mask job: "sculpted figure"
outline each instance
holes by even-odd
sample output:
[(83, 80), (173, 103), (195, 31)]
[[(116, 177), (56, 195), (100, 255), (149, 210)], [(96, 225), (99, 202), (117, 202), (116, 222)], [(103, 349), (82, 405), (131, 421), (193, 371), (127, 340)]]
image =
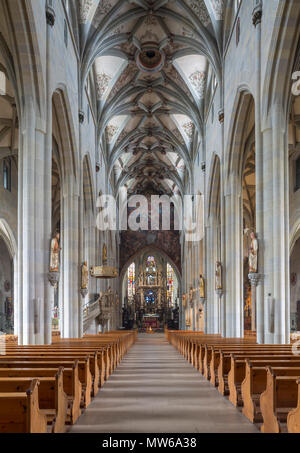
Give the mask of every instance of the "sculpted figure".
[(222, 283), (222, 265), (220, 261), (217, 261), (216, 263), (215, 278), (215, 282), (216, 290), (219, 290), (223, 288)]
[(200, 275), (200, 298), (204, 299), (205, 297), (205, 283), (204, 279), (202, 275)]
[(58, 231), (55, 236), (51, 241), (50, 261), (50, 272), (59, 272), (59, 256), (60, 250), (61, 250), (59, 246), (60, 234)]
[(249, 251), (249, 272), (252, 273), (257, 273), (258, 269), (258, 241), (254, 232), (252, 232), (250, 236), (251, 240), (251, 243)]
[(81, 273), (81, 288), (83, 289), (87, 289), (88, 287), (89, 275), (88, 266), (87, 268), (87, 263), (86, 261), (82, 264)]

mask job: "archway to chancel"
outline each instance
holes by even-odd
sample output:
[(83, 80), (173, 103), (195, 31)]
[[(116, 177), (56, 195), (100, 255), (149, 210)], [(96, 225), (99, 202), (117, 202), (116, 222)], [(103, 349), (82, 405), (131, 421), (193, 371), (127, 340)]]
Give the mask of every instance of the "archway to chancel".
[(151, 247), (138, 253), (128, 261), (121, 272), (123, 324), (124, 328), (137, 328), (143, 331), (149, 329), (158, 330), (163, 329), (166, 324), (173, 329), (179, 329), (179, 316), (181, 285), (181, 278), (179, 273), (171, 259), (167, 255)]

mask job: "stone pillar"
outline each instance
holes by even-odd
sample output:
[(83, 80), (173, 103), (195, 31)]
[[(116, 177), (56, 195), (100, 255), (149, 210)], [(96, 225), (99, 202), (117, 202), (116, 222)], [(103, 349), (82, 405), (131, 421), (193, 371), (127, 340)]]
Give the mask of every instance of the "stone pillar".
[(78, 221), (79, 197), (78, 188), (73, 175), (67, 175), (63, 187), (62, 231), (62, 254), (63, 302), (63, 311), (62, 316), (63, 320), (62, 325), (63, 327), (62, 338), (80, 338), (82, 319), (80, 294), (79, 291), (79, 276), (80, 272), (79, 265), (80, 260), (79, 255)]
[(288, 185), (288, 157), (285, 126), (286, 121), (280, 104), (272, 104), (270, 110), (270, 117), (263, 133), (264, 163), (264, 272), (265, 279), (264, 290), (265, 305), (268, 299), (272, 298), (274, 305), (274, 332), (270, 332), (268, 328), (270, 322), (267, 309), (264, 310), (264, 342), (278, 344), (290, 343), (290, 312), (289, 277), (289, 217), (287, 195), (289, 190)]
[(226, 321), (225, 337), (230, 338), (242, 338), (244, 334), (243, 318), (242, 275), (242, 248), (241, 243), (242, 239), (241, 230), (242, 232), (241, 215), (241, 198), (239, 180), (232, 174), (229, 189), (226, 194), (225, 204), (226, 210), (226, 262), (223, 266), (223, 281), (226, 280), (226, 307), (225, 311)]
[(207, 266), (207, 289), (206, 287), (207, 295), (207, 303), (205, 307), (206, 317), (207, 318), (206, 325), (206, 334), (216, 334), (220, 333), (219, 305), (219, 301), (215, 291), (215, 264), (218, 258), (217, 241), (218, 230), (215, 224), (216, 222), (214, 219), (210, 218), (209, 225), (206, 230), (207, 252)]
[[(255, 146), (256, 158), (255, 162), (256, 168), (256, 232), (259, 243), (258, 264), (258, 272), (262, 275), (264, 266), (263, 262), (264, 258), (263, 253), (263, 235), (264, 227), (263, 182), (263, 169), (264, 157), (262, 139), (261, 108), (261, 37), (261, 29), (262, 7), (261, 1), (259, 1), (253, 12), (253, 24), (255, 27), (255, 43), (256, 63), (255, 72), (256, 78), (255, 115)], [(256, 320), (257, 342), (260, 344), (264, 343), (264, 292), (263, 279), (259, 286), (252, 286), (253, 294), (255, 294), (257, 311), (256, 309)]]
[(256, 332), (257, 328), (257, 291), (258, 287), (262, 284), (263, 280), (263, 276), (261, 274), (255, 273), (250, 273), (248, 276), (249, 279), (251, 284), (251, 330)]
[(51, 165), (49, 168), (49, 159), (45, 150), (45, 121), (36, 116), (37, 109), (32, 99), (28, 98), (25, 102), (22, 119), (20, 119), (18, 177), (18, 306), (18, 329), (19, 343), (23, 345), (50, 343), (51, 339), (51, 322), (49, 301), (46, 288), (49, 284), (47, 277), (49, 264), (46, 260), (49, 256), (49, 226), (47, 222), (51, 205), (45, 200), (45, 191), (51, 194), (51, 180), (48, 176), (51, 172)]

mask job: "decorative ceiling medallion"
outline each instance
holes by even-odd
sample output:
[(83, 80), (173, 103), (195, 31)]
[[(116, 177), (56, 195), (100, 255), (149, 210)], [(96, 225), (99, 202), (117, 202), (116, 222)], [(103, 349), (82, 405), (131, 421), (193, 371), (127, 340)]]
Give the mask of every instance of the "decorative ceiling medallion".
[(165, 63), (165, 55), (163, 51), (158, 49), (157, 43), (149, 42), (143, 45), (142, 49), (137, 51), (136, 56), (136, 63), (139, 69), (144, 72), (151, 73), (159, 72), (163, 67)]

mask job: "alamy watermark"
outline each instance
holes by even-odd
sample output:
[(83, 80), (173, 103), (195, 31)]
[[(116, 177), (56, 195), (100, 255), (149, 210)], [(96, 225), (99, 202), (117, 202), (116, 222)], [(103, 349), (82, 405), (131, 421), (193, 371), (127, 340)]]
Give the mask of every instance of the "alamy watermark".
[(200, 241), (204, 238), (204, 214), (203, 216), (204, 203), (202, 195), (186, 195), (182, 197), (175, 195), (171, 197), (164, 195), (152, 195), (150, 198), (143, 195), (133, 195), (127, 198), (127, 192), (123, 192), (119, 194), (118, 201), (111, 195), (101, 195), (97, 200), (97, 207), (99, 211), (96, 222), (97, 228), (101, 231), (114, 230), (125, 231), (129, 230), (134, 231), (145, 231), (149, 230), (153, 231), (157, 230), (166, 231), (172, 230), (185, 232), (185, 240), (189, 242)]

